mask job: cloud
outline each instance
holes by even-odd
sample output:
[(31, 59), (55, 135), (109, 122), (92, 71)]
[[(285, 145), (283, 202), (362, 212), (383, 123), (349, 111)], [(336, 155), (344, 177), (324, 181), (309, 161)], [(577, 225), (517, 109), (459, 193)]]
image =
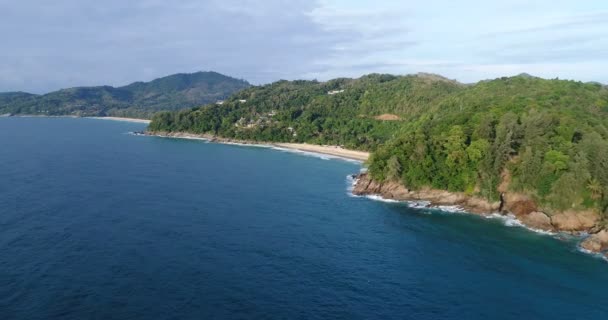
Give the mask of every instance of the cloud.
[(3, 44), (0, 54), (0, 91), (19, 90), (42, 92), (78, 85), (120, 85), (139, 80), (148, 80), (174, 73), (211, 70), (246, 79), (254, 83), (265, 83), (281, 79), (316, 78), (320, 80), (378, 72), (399, 74), (422, 72), (433, 72), (464, 81), (473, 81), (514, 72), (536, 73), (548, 76), (608, 82), (608, 77), (597, 72), (608, 67), (605, 57), (608, 53), (608, 1), (575, 2), (567, 0), (454, 1), (442, 0), (410, 1), (388, 0), (264, 0), (184, 0), (171, 2), (158, 0), (107, 0), (102, 2), (89, 0), (19, 1), (0, 0), (0, 34)]
[(101, 2), (69, 0), (59, 0), (48, 4), (26, 0), (17, 2), (0, 2), (0, 11), (6, 19), (0, 20), (0, 36), (3, 40), (3, 49), (0, 55), (0, 90), (23, 90), (46, 91), (68, 86), (104, 84), (125, 84), (132, 81), (149, 79), (177, 72), (191, 72), (201, 70), (214, 70), (260, 83), (272, 81), (282, 77), (291, 78), (307, 71), (306, 66), (319, 56), (328, 55), (330, 50), (328, 43), (335, 37), (320, 29), (306, 13), (314, 9), (314, 2), (301, 0), (292, 1), (270, 0), (261, 5), (256, 1), (201, 1), (191, 0), (170, 2), (147, 0), (123, 1), (112, 0)]

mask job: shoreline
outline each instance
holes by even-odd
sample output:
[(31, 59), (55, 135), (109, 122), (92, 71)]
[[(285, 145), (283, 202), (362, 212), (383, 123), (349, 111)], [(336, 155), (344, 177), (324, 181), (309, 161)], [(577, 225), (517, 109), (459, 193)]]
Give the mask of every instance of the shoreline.
[(25, 114), (17, 114), (13, 115), (6, 114), (8, 115), (0, 115), (0, 117), (13, 118), (67, 118), (76, 119), (80, 118), (85, 119), (93, 119), (104, 120), (117, 121), (138, 123), (149, 124), (152, 120), (136, 118), (116, 117), (104, 117), (86, 116), (84, 117), (72, 115), (41, 115), (31, 114), (33, 115)]
[(394, 182), (378, 183), (371, 179), (366, 172), (349, 176), (349, 194), (355, 197), (363, 197), (380, 202), (404, 204), (413, 209), (423, 209), (438, 210), (443, 212), (476, 216), (487, 219), (497, 219), (503, 221), (505, 226), (514, 227), (520, 227), (535, 233), (559, 238), (568, 235), (578, 238), (577, 250), (604, 260), (608, 262), (608, 230), (602, 227), (599, 220), (592, 220), (600, 217), (590, 217), (588, 212), (573, 213), (568, 211), (549, 215), (541, 211), (522, 213), (514, 209), (518, 206), (504, 201), (493, 203), (474, 197), (468, 197), (462, 194), (450, 192), (443, 190), (426, 190), (414, 191)]
[(229, 144), (246, 145), (281, 149), (292, 150), (300, 152), (330, 156), (363, 163), (368, 160), (370, 154), (369, 152), (346, 149), (339, 146), (323, 145), (316, 145), (304, 143), (284, 143), (270, 142), (252, 141), (235, 139), (218, 137), (210, 134), (195, 134), (179, 132), (174, 132), (170, 133), (164, 132), (151, 132), (145, 131), (143, 135), (170, 138), (186, 139), (195, 140), (200, 140), (225, 144)]
[(277, 147), (308, 152), (318, 153), (340, 157), (363, 162), (367, 161), (369, 159), (370, 153), (368, 152), (346, 149), (338, 146), (324, 145), (316, 145), (304, 143), (274, 143), (272, 145)]
[(82, 118), (94, 119), (103, 120), (118, 121), (127, 122), (138, 123), (149, 124), (152, 120), (135, 118), (115, 117), (84, 117)]

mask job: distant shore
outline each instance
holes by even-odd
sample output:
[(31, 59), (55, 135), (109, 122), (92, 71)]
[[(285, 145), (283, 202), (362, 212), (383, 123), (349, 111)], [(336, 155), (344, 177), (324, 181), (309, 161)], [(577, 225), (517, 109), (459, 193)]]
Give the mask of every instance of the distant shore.
[(368, 152), (346, 149), (340, 146), (324, 145), (317, 145), (302, 143), (284, 143), (268, 142), (250, 141), (219, 137), (207, 134), (196, 134), (177, 132), (145, 132), (146, 135), (153, 136), (185, 139), (202, 140), (220, 143), (233, 144), (256, 145), (279, 148), (315, 153), (364, 162), (368, 160), (370, 153)]
[(17, 115), (9, 114), (4, 115), (0, 115), (0, 117), (5, 117), (28, 118), (81, 118), (98, 119), (103, 120), (122, 121), (127, 122), (142, 123), (149, 124), (152, 120), (135, 118), (117, 117), (83, 117), (72, 115), (53, 115), (21, 114), (15, 114)]
[(134, 118), (114, 117), (85, 117), (87, 118), (105, 120), (120, 121), (127, 122), (142, 123), (149, 124), (151, 120), (145, 119)]

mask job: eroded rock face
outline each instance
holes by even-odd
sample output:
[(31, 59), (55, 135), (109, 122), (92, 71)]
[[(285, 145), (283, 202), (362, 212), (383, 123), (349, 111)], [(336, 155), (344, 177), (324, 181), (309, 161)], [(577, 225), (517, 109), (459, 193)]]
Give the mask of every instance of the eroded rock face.
[(589, 230), (596, 226), (600, 219), (599, 215), (593, 211), (583, 211), (579, 212), (568, 211), (556, 214), (551, 216), (551, 222), (555, 228), (561, 231), (584, 231)]
[(547, 231), (554, 231), (555, 229), (551, 222), (551, 218), (544, 213), (539, 211), (535, 211), (524, 215), (517, 216), (525, 225), (530, 227), (536, 229)]
[(604, 251), (608, 249), (608, 230), (604, 229), (597, 233), (590, 236), (581, 243), (581, 247), (587, 250), (594, 252), (600, 252)]
[(527, 215), (538, 210), (536, 203), (531, 199), (527, 196), (522, 194), (516, 193), (512, 193), (508, 192), (503, 194), (504, 205), (503, 210), (510, 212), (518, 216), (522, 216)]
[[(501, 206), (500, 202), (491, 203), (485, 199), (460, 193), (450, 192), (443, 190), (426, 189), (418, 190), (409, 190), (398, 182), (386, 182), (382, 183), (374, 181), (368, 174), (364, 173), (357, 176), (358, 181), (352, 193), (359, 195), (379, 195), (385, 198), (404, 201), (428, 201), (433, 205), (457, 205), (472, 213), (487, 214), (498, 211)], [(594, 211), (568, 211), (550, 215), (542, 212), (531, 198), (523, 194), (504, 192), (502, 210), (514, 214), (528, 227), (548, 231), (585, 232), (595, 232), (599, 230), (598, 225), (601, 217)], [(590, 243), (587, 245), (595, 245)]]

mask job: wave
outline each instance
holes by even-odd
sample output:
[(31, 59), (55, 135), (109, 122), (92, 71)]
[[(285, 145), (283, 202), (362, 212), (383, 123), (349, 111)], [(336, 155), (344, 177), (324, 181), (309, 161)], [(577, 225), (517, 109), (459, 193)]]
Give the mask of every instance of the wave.
[(270, 146), (271, 149), (283, 152), (293, 153), (305, 156), (313, 157), (323, 159), (321, 160), (325, 160), (340, 159), (348, 160), (350, 159), (343, 158), (336, 156), (325, 154), (295, 149), (286, 148), (274, 146)]
[(595, 252), (582, 248), (579, 243), (579, 245), (577, 245), (577, 250), (582, 253), (589, 255), (595, 258), (603, 260), (607, 262), (608, 262), (608, 257), (605, 255), (601, 253)]
[(403, 203), (407, 204), (407, 202), (400, 201), (391, 199), (387, 199), (382, 197), (378, 195), (367, 195), (364, 197), (375, 201), (376, 201), (388, 203)]
[[(502, 221), (505, 226), (510, 227), (518, 227), (540, 234), (545, 235), (556, 236), (560, 234), (560, 233), (538, 229), (527, 226), (515, 216), (511, 214), (504, 215), (499, 213), (492, 213), (481, 215), (471, 213), (467, 211), (462, 207), (455, 205), (433, 205), (428, 201), (402, 201), (391, 199), (386, 199), (379, 195), (367, 195), (363, 197), (376, 201), (388, 203), (402, 203), (413, 209), (424, 210), (421, 212), (430, 214), (434, 211), (439, 211), (440, 213), (463, 214), (479, 216), (489, 219), (496, 219)], [(348, 184), (347, 191), (351, 197), (362, 197), (352, 194), (353, 190), (358, 180), (351, 175), (346, 178)]]
[(334, 155), (310, 151), (306, 151), (297, 149), (288, 148), (276, 146), (269, 146), (273, 149), (279, 151), (293, 153), (301, 155), (319, 158), (323, 160), (340, 160), (352, 163), (359, 164), (363, 163), (362, 161)]
[(483, 216), (487, 219), (496, 219), (502, 221), (505, 226), (512, 227), (518, 227), (523, 228), (536, 233), (545, 235), (556, 236), (560, 233), (539, 229), (533, 228), (526, 225), (513, 214), (507, 214), (505, 215), (497, 213), (494, 213)]
[(346, 179), (347, 191), (347, 195), (351, 197), (357, 198), (361, 197), (353, 193), (354, 188), (358, 181), (358, 180), (355, 175), (347, 175)]
[[(264, 144), (248, 143), (225, 141), (215, 141), (211, 139), (202, 137), (194, 136), (176, 136), (176, 137), (160, 135), (152, 135), (156, 137), (166, 138), (183, 139), (204, 141), (206, 143), (215, 143), (245, 147), (265, 148), (283, 152), (287, 152), (305, 156), (313, 157), (318, 158), (324, 160), (340, 160), (352, 163), (358, 164), (362, 164), (363, 161), (348, 158), (340, 156), (301, 150), (276, 146), (271, 144)], [(140, 136), (150, 136), (146, 134), (139, 132), (129, 132), (129, 134)]]
[[(577, 245), (577, 250), (581, 252), (603, 260), (608, 262), (608, 256), (603, 254), (590, 251), (585, 249), (580, 246), (581, 240), (585, 238), (585, 234), (576, 235), (572, 235), (561, 232), (554, 232), (533, 228), (526, 225), (513, 214), (504, 215), (499, 213), (492, 213), (483, 215), (479, 215), (468, 212), (463, 208), (458, 206), (433, 206), (429, 201), (400, 201), (392, 199), (386, 199), (379, 195), (366, 195), (365, 198), (375, 201), (387, 203), (400, 203), (405, 204), (410, 208), (417, 209), (426, 214), (433, 214), (433, 211), (438, 211), (441, 213), (453, 213), (480, 216), (489, 219), (496, 219), (502, 221), (505, 226), (521, 228), (541, 235), (549, 236), (560, 239), (573, 237), (580, 241)], [(352, 175), (348, 175), (346, 179), (348, 186), (347, 188), (349, 196), (358, 198), (363, 197), (353, 194), (353, 190), (358, 180)]]

